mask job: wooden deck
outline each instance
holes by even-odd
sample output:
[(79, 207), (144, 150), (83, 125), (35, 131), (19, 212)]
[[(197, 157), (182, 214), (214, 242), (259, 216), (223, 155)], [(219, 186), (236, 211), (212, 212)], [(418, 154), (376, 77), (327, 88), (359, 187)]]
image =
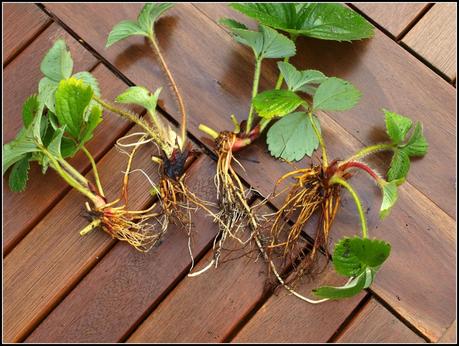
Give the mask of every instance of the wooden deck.
[[(383, 137), (384, 121), (380, 109), (384, 107), (423, 122), (430, 148), (426, 157), (413, 162), (407, 183), (402, 186), (399, 200), (391, 215), (382, 222), (378, 217), (379, 190), (358, 178), (355, 185), (369, 210), (368, 218), (370, 234), (392, 243), (392, 254), (370, 289), (353, 298), (313, 306), (300, 301), (281, 289), (272, 294), (264, 291), (265, 267), (263, 263), (244, 259), (229, 262), (196, 278), (187, 277), (191, 262), (183, 229), (171, 227), (164, 242), (147, 254), (142, 254), (98, 231), (81, 238), (78, 232), (87, 222), (80, 214), (83, 198), (53, 173), (43, 176), (37, 166), (31, 169), (28, 189), (19, 195), (9, 191), (6, 177), (3, 181), (3, 340), (7, 342), (394, 342), (450, 342), (456, 339), (456, 142), (456, 4), (356, 4), (351, 6), (368, 17), (378, 28), (373, 39), (350, 44), (301, 39), (293, 63), (300, 68), (313, 68), (349, 80), (363, 92), (363, 98), (355, 109), (345, 112), (320, 114), (322, 126), (331, 156), (342, 157)], [(64, 37), (74, 58), (74, 71), (89, 70), (98, 78), (104, 98), (112, 99), (129, 85), (144, 85), (152, 89), (165, 84), (165, 79), (143, 39), (132, 38), (105, 50), (106, 38), (113, 25), (122, 19), (134, 19), (142, 4), (77, 4), (49, 3), (45, 5), (25, 4), (4, 4), (3, 71), (3, 142), (11, 140), (21, 126), (21, 107), (26, 97), (35, 92), (41, 75), (39, 64), (44, 54), (58, 37)], [(177, 4), (158, 24), (157, 31), (161, 45), (183, 95), (190, 117), (189, 132), (197, 148), (205, 145), (197, 126), (203, 122), (217, 129), (231, 129), (230, 113), (243, 117), (249, 103), (253, 67), (251, 52), (235, 42), (218, 22), (219, 17), (228, 16), (250, 22), (223, 4)], [(113, 147), (116, 139), (137, 129), (118, 117), (106, 116), (89, 147), (100, 168), (101, 179), (109, 197), (117, 195), (125, 160)], [(292, 167), (271, 158), (261, 142), (240, 154), (246, 170), (239, 172), (248, 184), (265, 195), (271, 192), (274, 182)], [(188, 169), (190, 187), (209, 200), (216, 199), (213, 181), (215, 162), (203, 153)], [(194, 214), (195, 233), (193, 247), (197, 267), (207, 264), (216, 227), (207, 216)], [(333, 227), (333, 239), (352, 232), (358, 222), (350, 199), (346, 198)], [(133, 175), (129, 194), (134, 209), (153, 203), (146, 192), (144, 177)], [(168, 121), (180, 121), (171, 93), (164, 90), (161, 110)], [(313, 282), (305, 281), (300, 290), (304, 292), (323, 283), (340, 283), (340, 279), (330, 268)], [(149, 163), (152, 148), (142, 148), (134, 164), (158, 179), (156, 169)], [(275, 63), (267, 61), (260, 84), (261, 90), (271, 87), (277, 77)], [(88, 161), (78, 155), (71, 161), (84, 175), (91, 174)]]

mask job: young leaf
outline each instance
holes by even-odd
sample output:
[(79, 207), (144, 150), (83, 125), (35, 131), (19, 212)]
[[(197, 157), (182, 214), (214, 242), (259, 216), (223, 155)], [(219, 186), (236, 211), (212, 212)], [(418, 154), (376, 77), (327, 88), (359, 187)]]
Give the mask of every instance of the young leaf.
[(63, 135), (65, 131), (65, 126), (63, 126), (55, 131), (52, 139), (50, 143), (47, 148), (50, 153), (54, 156), (59, 158), (62, 157), (61, 152), (61, 143)]
[(69, 134), (76, 139), (80, 139), (80, 133), (82, 125), (84, 121), (85, 112), (93, 96), (93, 89), (88, 85), (83, 83), (82, 81), (72, 77), (66, 80), (62, 80), (59, 84), (59, 86), (55, 94), (56, 110), (56, 116), (61, 126), (65, 125)]
[[(305, 112), (296, 112), (287, 115), (273, 124), (267, 134), (267, 140), (268, 148), (272, 156), (278, 158), (280, 157), (287, 161), (299, 161), (306, 155), (311, 156), (314, 150), (318, 148), (319, 142), (317, 137), (312, 127), (311, 122)], [(313, 118), (318, 129), (320, 129), (319, 120), (314, 116)]]
[(390, 244), (380, 240), (375, 239), (361, 238), (356, 236), (352, 238), (345, 237), (336, 244), (333, 256), (333, 263), (336, 271), (345, 276), (356, 276), (361, 274), (367, 268), (375, 268), (381, 266), (390, 254)]
[(39, 93), (38, 97), (41, 101), (47, 108), (53, 112), (55, 111), (55, 90), (56, 92), (58, 86), (58, 82), (56, 82), (46, 77), (44, 77), (40, 80), (39, 84), (39, 88), (38, 86)]
[(259, 116), (265, 118), (280, 117), (290, 113), (296, 110), (299, 106), (305, 102), (303, 99), (293, 92), (288, 90), (270, 90), (258, 94), (253, 100), (252, 103)]
[(148, 89), (141, 86), (134, 86), (130, 87), (121, 94), (115, 99), (117, 103), (130, 104), (134, 104), (139, 105), (147, 109), (150, 113), (154, 113), (156, 108), (157, 102), (161, 88), (157, 89), (153, 95)]
[(231, 7), (256, 20), (260, 23), (280, 30), (288, 32), (293, 35), (302, 35), (326, 40), (349, 41), (372, 37), (374, 34), (374, 27), (361, 16), (352, 10), (340, 4), (322, 3), (304, 3), (300, 4), (286, 3), (233, 3)]
[(302, 90), (302, 88), (308, 84), (319, 84), (325, 81), (327, 78), (322, 72), (315, 70), (310, 70), (298, 71), (294, 66), (287, 62), (278, 62), (278, 66), (280, 71), (286, 82), (289, 90), (294, 91)]
[(175, 5), (171, 3), (148, 3), (144, 5), (144, 6), (138, 16), (137, 21), (139, 26), (146, 32), (151, 35), (153, 34), (153, 30), (154, 24), (157, 20), (163, 13)]
[(65, 43), (64, 39), (60, 39), (55, 42), (53, 46), (47, 53), (41, 63), (40, 69), (45, 76), (54, 81), (58, 82), (62, 79), (70, 78), (73, 68), (73, 61)]
[(23, 105), (22, 114), (23, 123), (25, 128), (29, 127), (40, 108), (40, 104), (38, 100), (36, 95), (33, 95), (28, 98), (27, 99)]
[(93, 135), (93, 133), (95, 129), (102, 121), (102, 108), (98, 105), (94, 105), (91, 109), (84, 129), (81, 134), (80, 139), (81, 144), (83, 144), (91, 139)]
[(29, 169), (30, 167), (29, 162), (30, 154), (27, 154), (20, 160), (15, 163), (12, 168), (9, 177), (9, 186), (12, 192), (21, 192), (25, 190), (28, 178)]
[(361, 97), (361, 93), (349, 82), (335, 77), (330, 77), (320, 84), (320, 85), (316, 91), (313, 100), (313, 108), (317, 110), (342, 111), (350, 109), (355, 106)]
[(387, 175), (388, 181), (392, 181), (398, 179), (404, 178), (406, 177), (410, 167), (410, 160), (407, 152), (403, 149), (395, 149), (390, 165)]
[(82, 71), (82, 72), (75, 73), (72, 77), (82, 81), (86, 84), (90, 86), (93, 90), (94, 95), (99, 96), (101, 95), (98, 81), (97, 80), (92, 74), (86, 71)]
[(412, 126), (412, 121), (408, 118), (387, 110), (383, 109), (385, 116), (386, 129), (387, 133), (394, 144), (398, 144), (404, 141), (406, 135)]
[(397, 185), (397, 180), (395, 180), (388, 182), (384, 182), (380, 184), (381, 190), (382, 190), (383, 198), (381, 206), (379, 215), (381, 219), (385, 218), (390, 212), (391, 209), (395, 204), (398, 198)]
[(427, 152), (428, 148), (428, 144), (423, 134), (422, 124), (417, 122), (414, 130), (411, 136), (406, 145), (402, 146), (403, 151), (410, 157), (420, 156), (424, 156)]
[(224, 21), (221, 23), (228, 27), (236, 41), (252, 48), (256, 59), (289, 57), (295, 55), (296, 51), (295, 44), (289, 38), (266, 26), (260, 25), (260, 32), (240, 28), (233, 22)]
[(131, 36), (139, 35), (148, 37), (148, 32), (146, 32), (139, 26), (137, 22), (132, 21), (128, 20), (124, 20), (115, 25), (109, 34), (106, 44), (106, 48), (110, 47), (110, 46), (119, 41), (127, 38)]
[(366, 270), (365, 271), (345, 285), (340, 287), (324, 286), (313, 290), (313, 293), (317, 296), (321, 298), (337, 299), (350, 297), (354, 296), (360, 292), (364, 289), (367, 282), (367, 278), (368, 274)]

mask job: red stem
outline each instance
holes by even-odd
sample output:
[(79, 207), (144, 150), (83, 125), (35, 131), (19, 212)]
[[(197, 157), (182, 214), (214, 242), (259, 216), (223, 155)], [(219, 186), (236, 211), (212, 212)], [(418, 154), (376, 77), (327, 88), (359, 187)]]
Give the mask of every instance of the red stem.
[(340, 167), (340, 170), (344, 171), (349, 168), (358, 168), (365, 171), (366, 172), (377, 181), (380, 179), (381, 179), (375, 171), (373, 170), (367, 165), (361, 162), (355, 161), (351, 161), (346, 163)]

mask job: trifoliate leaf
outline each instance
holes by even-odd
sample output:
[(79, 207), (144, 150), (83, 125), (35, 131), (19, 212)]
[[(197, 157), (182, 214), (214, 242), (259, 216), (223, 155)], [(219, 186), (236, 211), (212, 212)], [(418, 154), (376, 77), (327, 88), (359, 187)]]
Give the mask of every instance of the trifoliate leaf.
[(428, 148), (428, 144), (425, 137), (423, 135), (423, 131), (422, 124), (418, 122), (415, 127), (411, 136), (406, 145), (402, 146), (404, 152), (406, 152), (410, 157), (423, 156), (427, 153)]
[(399, 180), (392, 180), (394, 181), (387, 182), (383, 181), (380, 185), (382, 191), (383, 197), (379, 215), (381, 219), (385, 218), (390, 212), (391, 209), (395, 204), (398, 198), (397, 185), (396, 181), (397, 182)]
[(22, 115), (23, 123), (25, 128), (29, 127), (36, 115), (39, 110), (40, 106), (40, 104), (38, 100), (36, 95), (32, 95), (24, 102), (22, 111)]
[(157, 102), (161, 88), (158, 88), (153, 94), (147, 89), (141, 86), (133, 86), (135, 87), (130, 87), (116, 98), (116, 102), (126, 104), (134, 104), (139, 105), (147, 109), (150, 113), (154, 113), (156, 108)]
[(313, 100), (313, 108), (316, 110), (341, 111), (350, 109), (357, 104), (361, 96), (360, 91), (353, 86), (350, 82), (334, 77), (330, 77), (321, 83), (315, 93)]
[(29, 162), (30, 154), (27, 154), (20, 160), (15, 163), (12, 168), (9, 177), (9, 186), (12, 192), (21, 192), (25, 190), (28, 179), (29, 168), (30, 168)]
[(46, 77), (44, 77), (40, 80), (39, 85), (39, 93), (38, 97), (44, 104), (47, 108), (53, 112), (55, 112), (55, 90), (56, 92), (58, 86), (58, 82), (56, 82)]
[(58, 82), (62, 79), (70, 78), (73, 68), (73, 61), (65, 43), (64, 39), (60, 39), (55, 42), (53, 46), (47, 53), (41, 63), (40, 69), (45, 76), (54, 81)]
[(407, 152), (403, 149), (395, 149), (390, 165), (387, 175), (388, 181), (391, 181), (402, 178), (406, 178), (408, 172), (410, 167), (410, 160)]
[(280, 30), (288, 32), (293, 35), (302, 35), (326, 40), (349, 41), (372, 37), (374, 33), (374, 27), (357, 13), (350, 9), (340, 4), (322, 3), (303, 3), (299, 4), (289, 3), (233, 3), (231, 7), (256, 20), (260, 23)]
[(96, 78), (90, 73), (86, 71), (82, 71), (84, 72), (79, 72), (74, 74), (72, 77), (82, 81), (93, 89), (94, 95), (101, 97), (100, 96), (100, 91), (99, 84)]
[[(319, 141), (312, 127), (309, 117), (303, 112), (295, 112), (285, 116), (274, 124), (269, 130), (267, 134), (267, 140), (268, 148), (272, 156), (289, 161), (299, 161), (306, 155), (311, 156), (314, 150), (318, 148), (319, 144)], [(320, 130), (319, 120), (314, 116), (315, 125)]]
[(281, 117), (294, 111), (302, 104), (305, 102), (303, 99), (293, 92), (288, 90), (270, 90), (258, 94), (253, 100), (252, 103), (259, 116), (263, 118)]
[(352, 238), (345, 237), (336, 244), (333, 255), (333, 264), (336, 271), (342, 275), (350, 277), (360, 275), (367, 268), (375, 268), (382, 265), (389, 255), (390, 253), (390, 245), (382, 240), (363, 238), (356, 236)]
[(243, 29), (248, 30), (247, 26), (244, 24), (232, 19), (228, 18), (222, 18), (219, 20), (219, 24), (220, 24), (227, 27), (228, 28), (239, 29)]
[(66, 80), (61, 81), (55, 94), (56, 108), (56, 116), (61, 126), (65, 125), (69, 134), (76, 139), (80, 139), (80, 134), (84, 120), (86, 109), (90, 103), (93, 95), (93, 91), (92, 87), (73, 77)]
[(278, 62), (278, 66), (280, 71), (286, 82), (289, 90), (293, 91), (297, 91), (308, 84), (319, 84), (325, 81), (327, 78), (322, 72), (315, 70), (310, 70), (298, 71), (294, 66), (287, 62)]
[(404, 140), (406, 135), (412, 126), (412, 122), (409, 118), (387, 110), (383, 108), (383, 111), (385, 114), (386, 131), (390, 138), (394, 144), (400, 144)]
[(313, 293), (317, 296), (321, 298), (335, 299), (346, 298), (351, 297), (356, 295), (364, 289), (367, 281), (367, 275), (368, 277), (367, 271), (365, 271), (345, 285), (340, 287), (324, 286), (313, 290)]
[(139, 35), (148, 37), (148, 32), (144, 31), (138, 24), (137, 22), (132, 21), (128, 20), (124, 20), (115, 25), (107, 38), (106, 47), (107, 48), (119, 41), (127, 38), (133, 36)]
[(268, 27), (261, 25), (260, 27), (260, 31), (254, 31), (240, 28), (232, 22), (224, 22), (222, 24), (227, 25), (236, 41), (252, 48), (256, 59), (289, 57), (295, 55), (296, 51), (295, 44), (289, 38)]
[(175, 5), (171, 3), (146, 3), (140, 12), (137, 19), (138, 24), (143, 30), (151, 35), (154, 31), (154, 24), (163, 13)]

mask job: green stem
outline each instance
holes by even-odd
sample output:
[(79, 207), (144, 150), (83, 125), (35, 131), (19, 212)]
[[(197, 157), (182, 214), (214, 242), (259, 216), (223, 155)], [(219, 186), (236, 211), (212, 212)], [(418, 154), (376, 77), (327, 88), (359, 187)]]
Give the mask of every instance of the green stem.
[(353, 198), (357, 208), (361, 223), (362, 231), (362, 235), (363, 239), (368, 237), (367, 225), (361, 202), (356, 192), (353, 188), (347, 181), (342, 178), (337, 176), (333, 176), (330, 180), (329, 184), (339, 184), (346, 188), (349, 191)]
[(75, 180), (79, 181), (82, 185), (86, 186), (89, 185), (89, 181), (82, 175), (72, 166), (64, 159), (62, 157), (56, 159), (62, 166)]
[(207, 134), (214, 139), (216, 139), (219, 135), (219, 133), (218, 132), (203, 124), (200, 124), (198, 128), (199, 128), (199, 130)]
[(98, 189), (100, 195), (103, 197), (105, 196), (103, 190), (100, 180), (100, 179), (97, 167), (94, 159), (88, 150), (83, 146), (82, 145), (82, 150), (87, 157), (90, 162), (92, 167), (96, 185)]
[(181, 120), (180, 131), (182, 144), (184, 144), (186, 139), (187, 117), (185, 108), (183, 100), (177, 85), (172, 75), (162, 54), (157, 41), (153, 33), (149, 37), (152, 49), (159, 59), (162, 68), (169, 80), (173, 91), (175, 94), (180, 111), (181, 115)]
[(267, 126), (271, 121), (272, 120), (273, 120), (272, 118), (268, 119), (269, 118), (262, 118), (260, 122), (260, 133), (262, 133)]
[(373, 145), (366, 147), (362, 149), (352, 156), (346, 160), (342, 162), (342, 164), (360, 159), (366, 156), (376, 152), (390, 150), (394, 151), (396, 147), (392, 144), (385, 143), (381, 143), (379, 144)]
[[(281, 72), (279, 72), (279, 74), (275, 87), (276, 90), (279, 90), (281, 88), (283, 81), (283, 76)], [(288, 62), (290, 57), (285, 57), (283, 61), (284, 62)]]
[(246, 126), (246, 133), (247, 135), (250, 131), (252, 126), (253, 118), (253, 100), (256, 96), (258, 92), (258, 88), (260, 76), (262, 59), (258, 58), (256, 61), (256, 63), (254, 75), (254, 79), (252, 93), (250, 108)]
[(308, 114), (311, 124), (316, 135), (318, 139), (322, 150), (322, 155), (324, 169), (328, 167), (328, 158), (325, 144), (322, 136), (320, 132), (316, 126), (313, 117), (312, 112), (308, 112)]

